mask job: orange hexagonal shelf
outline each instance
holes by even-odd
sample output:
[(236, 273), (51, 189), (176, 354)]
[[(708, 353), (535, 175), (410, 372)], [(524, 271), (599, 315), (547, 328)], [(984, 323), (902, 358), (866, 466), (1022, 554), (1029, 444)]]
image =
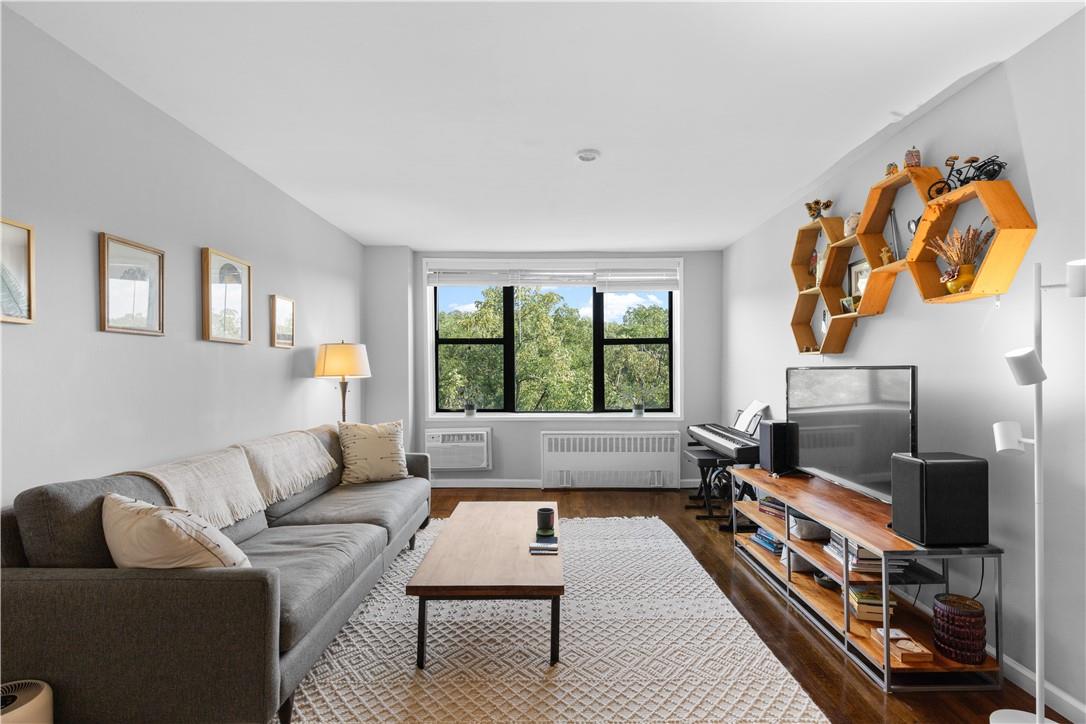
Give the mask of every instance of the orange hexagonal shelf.
[[(820, 217), (799, 228), (792, 256), (791, 265), (798, 293), (797, 301), (792, 316), (791, 325), (798, 351), (802, 354), (817, 354), (822, 351), (813, 331), (812, 320), (820, 296), (825, 302), (827, 293), (832, 297), (833, 291), (826, 292), (821, 286), (816, 286), (816, 279), (810, 272), (810, 258), (816, 247), (820, 234), (825, 233), (827, 244), (826, 248), (827, 260), (823, 268), (823, 280), (827, 279), (834, 257), (835, 244), (842, 239), (844, 227), (843, 217)], [(830, 311), (837, 308), (842, 291)], [(847, 253), (844, 264), (847, 269)]]
[[(930, 303), (955, 303), (1006, 293), (1037, 231), (1035, 223), (1009, 180), (975, 181), (929, 201), (919, 224), (907, 257), (907, 265), (925, 302)], [(996, 231), (981, 261), (970, 289), (951, 295), (940, 279), (942, 273), (936, 262), (936, 254), (927, 245), (933, 238), (945, 236), (950, 230), (958, 206), (974, 199), (980, 201)]]
[(856, 311), (861, 316), (872, 316), (884, 313), (898, 273), (905, 269), (906, 264), (904, 259), (895, 260), (883, 265), (881, 254), (883, 247), (893, 248), (883, 233), (898, 192), (902, 187), (911, 184), (923, 203), (928, 203), (927, 189), (942, 177), (941, 171), (934, 167), (906, 167), (898, 172), (884, 178), (871, 187), (857, 228), (856, 239), (872, 271), (868, 279), (864, 294)]

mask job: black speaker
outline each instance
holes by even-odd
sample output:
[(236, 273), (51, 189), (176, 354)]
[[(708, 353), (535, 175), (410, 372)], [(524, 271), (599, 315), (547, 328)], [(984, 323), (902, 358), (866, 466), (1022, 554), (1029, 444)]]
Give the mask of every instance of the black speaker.
[(761, 421), (759, 429), (759, 463), (762, 468), (774, 474), (780, 475), (795, 471), (798, 465), (798, 424), (793, 422), (775, 421)]
[(988, 544), (988, 460), (954, 453), (937, 452), (917, 454), (893, 453), (891, 461), (892, 527), (895, 533), (925, 546), (979, 545)]

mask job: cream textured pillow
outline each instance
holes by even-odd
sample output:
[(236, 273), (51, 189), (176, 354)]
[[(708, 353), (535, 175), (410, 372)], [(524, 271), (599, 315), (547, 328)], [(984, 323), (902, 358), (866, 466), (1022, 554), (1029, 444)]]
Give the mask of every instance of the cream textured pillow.
[(249, 559), (228, 537), (201, 517), (182, 508), (159, 506), (111, 493), (103, 498), (102, 519), (106, 542), (115, 564), (120, 568), (151, 568), (155, 569), (251, 567)]
[(343, 457), (342, 484), (354, 484), (408, 478), (403, 440), (403, 424), (401, 420), (373, 425), (358, 423), (339, 423), (339, 434)]

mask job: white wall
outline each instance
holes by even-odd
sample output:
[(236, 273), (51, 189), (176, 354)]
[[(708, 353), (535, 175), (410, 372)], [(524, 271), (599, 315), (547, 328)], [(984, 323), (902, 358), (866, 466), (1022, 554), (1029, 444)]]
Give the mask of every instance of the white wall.
[[(3, 502), (7, 505), (20, 490), (47, 482), (97, 476), (207, 450), (249, 438), (335, 420), (340, 412), (337, 383), (311, 379), (316, 345), (327, 340), (357, 339), (362, 329), (361, 298), (362, 246), (244, 167), (126, 89), (6, 8), (3, 12), (3, 215), (36, 226), (38, 318), (33, 325), (2, 325)], [(98, 332), (97, 232), (106, 231), (166, 250), (165, 336), (160, 338)], [(214, 246), (253, 263), (253, 342), (246, 346), (201, 341), (200, 247)], [(269, 300), (271, 292), (293, 297), (297, 303), (297, 347), (292, 350), (273, 349), (269, 342)], [(362, 409), (356, 398), (351, 416)]]
[[(685, 278), (680, 322), (682, 331), (678, 362), (682, 367), (682, 418), (648, 418), (637, 420), (628, 417), (573, 419), (497, 419), (489, 418), (428, 420), (429, 359), (425, 284), (422, 277), (422, 253), (405, 259), (402, 246), (382, 255), (373, 247), (367, 249), (366, 341), (373, 348), (405, 349), (408, 343), (403, 336), (406, 325), (398, 303), (407, 285), (402, 281), (406, 268), (412, 277), (413, 355), (413, 365), (397, 369), (381, 372), (375, 367), (373, 380), (367, 380), (365, 418), (372, 421), (402, 417), (405, 401), (410, 400), (414, 448), (421, 449), (426, 428), (491, 426), (494, 469), (483, 473), (441, 473), (437, 481), (487, 485), (509, 484), (540, 485), (540, 432), (544, 430), (685, 430), (686, 424), (721, 420), (719, 366), (721, 339), (718, 312), (721, 302), (719, 281), (720, 251), (660, 254), (683, 257)], [(681, 476), (690, 480), (698, 475), (695, 467), (684, 464)], [(404, 388), (402, 374), (405, 369), (413, 376), (410, 391)]]
[[(1083, 12), (1067, 23), (845, 164), (836, 168), (816, 187), (728, 249), (723, 256), (723, 324), (730, 342), (742, 338), (742, 330), (758, 330), (758, 346), (724, 344), (723, 409), (732, 409), (754, 394), (772, 402), (775, 415), (784, 417), (784, 368), (812, 364), (916, 364), (919, 369), (919, 449), (952, 450), (989, 459), (991, 542), (1005, 548), (1005, 653), (1028, 668), (1033, 662), (1033, 551), (1031, 454), (1011, 459), (994, 453), (990, 425), (997, 420), (1016, 419), (1031, 427), (1031, 391), (1016, 386), (1003, 360), (1005, 350), (1032, 344), (1031, 285), (1033, 262), (1043, 263), (1046, 282), (1062, 282), (1064, 261), (1084, 256), (1083, 103)], [(795, 300), (794, 282), (787, 269), (797, 227), (807, 221), (801, 201), (814, 197), (834, 199), (834, 214), (861, 209), (868, 189), (889, 160), (901, 162), (903, 151), (914, 144), (923, 151), (926, 165), (940, 166), (947, 154), (998, 154), (1009, 164), (1005, 177), (1012, 181), (1040, 227), (1011, 291), (1000, 299), (949, 305), (924, 305), (908, 272), (900, 276), (884, 316), (860, 321), (843, 355), (822, 358), (798, 356), (788, 323)], [(1086, 409), (1085, 304), (1056, 290), (1045, 294), (1046, 427), (1048, 446), (1046, 461), (1047, 661), (1052, 703), (1077, 720), (1086, 717), (1080, 706), (1086, 696), (1084, 551)], [(951, 589), (971, 595), (977, 587), (978, 565), (972, 562), (954, 569)], [(899, 222), (906, 237), (905, 221), (919, 214), (920, 201), (909, 187), (896, 197)], [(976, 224), (983, 214), (975, 204), (960, 210), (955, 225)], [(993, 611), (993, 575), (989, 569), (982, 601)], [(850, 91), (849, 99), (863, 98), (863, 88)]]
[(413, 304), (414, 268), (412, 251), (405, 247), (374, 246), (367, 248), (364, 281), (364, 337), (374, 378), (362, 381), (365, 394), (365, 417), (371, 421), (404, 420), (406, 441), (413, 440), (413, 426), (414, 312)]

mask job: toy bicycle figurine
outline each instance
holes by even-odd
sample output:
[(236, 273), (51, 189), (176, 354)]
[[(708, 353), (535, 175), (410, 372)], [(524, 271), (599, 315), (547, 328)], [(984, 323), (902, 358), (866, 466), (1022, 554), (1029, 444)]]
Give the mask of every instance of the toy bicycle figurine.
[(948, 169), (946, 178), (938, 180), (928, 188), (928, 199), (933, 199), (954, 189), (968, 184), (976, 180), (991, 181), (998, 177), (1007, 164), (999, 160), (997, 155), (990, 156), (982, 161), (976, 156), (971, 156), (965, 159), (961, 167), (955, 167), (960, 156), (952, 155), (947, 157), (945, 165)]

